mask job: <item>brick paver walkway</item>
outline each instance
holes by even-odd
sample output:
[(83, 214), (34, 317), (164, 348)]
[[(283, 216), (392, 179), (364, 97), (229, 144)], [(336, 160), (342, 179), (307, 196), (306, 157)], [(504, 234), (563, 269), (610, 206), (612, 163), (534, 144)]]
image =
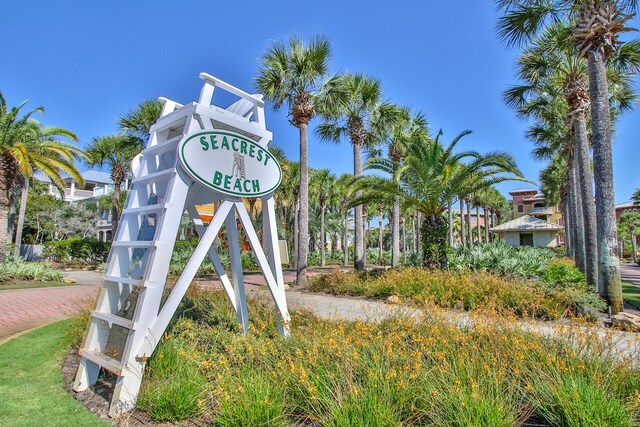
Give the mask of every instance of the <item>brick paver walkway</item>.
[(32, 328), (44, 325), (49, 323), (75, 314), (84, 309), (92, 306), (97, 295), (97, 286), (77, 286), (8, 290), (0, 291), (0, 341), (10, 336)]

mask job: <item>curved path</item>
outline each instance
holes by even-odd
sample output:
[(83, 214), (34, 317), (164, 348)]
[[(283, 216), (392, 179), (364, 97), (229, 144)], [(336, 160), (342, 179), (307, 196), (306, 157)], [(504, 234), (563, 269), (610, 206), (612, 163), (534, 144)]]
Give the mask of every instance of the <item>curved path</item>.
[(628, 263), (621, 263), (620, 267), (621, 273), (621, 279), (640, 286), (640, 266), (636, 264)]

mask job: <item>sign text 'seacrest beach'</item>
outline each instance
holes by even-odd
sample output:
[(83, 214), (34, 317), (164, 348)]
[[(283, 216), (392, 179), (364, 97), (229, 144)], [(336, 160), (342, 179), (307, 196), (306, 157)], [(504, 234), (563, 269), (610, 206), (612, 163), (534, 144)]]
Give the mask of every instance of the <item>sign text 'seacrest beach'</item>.
[(243, 136), (232, 132), (220, 130), (198, 132), (187, 136), (180, 142), (179, 157), (183, 168), (195, 179), (206, 186), (226, 194), (243, 197), (255, 197), (271, 193), (279, 186), (282, 176), (281, 168), (277, 161), (266, 148)]

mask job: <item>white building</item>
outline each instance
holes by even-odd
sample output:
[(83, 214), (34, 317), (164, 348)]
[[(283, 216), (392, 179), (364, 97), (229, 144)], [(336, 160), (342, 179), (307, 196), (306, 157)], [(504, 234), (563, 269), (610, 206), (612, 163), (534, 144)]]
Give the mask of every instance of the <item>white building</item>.
[[(72, 203), (80, 201), (84, 203), (97, 202), (102, 197), (113, 193), (114, 187), (109, 173), (100, 171), (90, 170), (80, 172), (85, 182), (84, 188), (80, 188), (74, 179), (70, 177), (62, 178), (65, 184), (63, 201)], [(96, 238), (102, 241), (111, 240), (111, 214), (110, 210), (99, 209), (99, 218), (96, 225)], [(42, 173), (38, 173), (33, 177), (43, 183), (48, 185), (48, 189), (47, 194), (51, 195), (57, 198), (61, 198), (61, 194), (48, 177)], [(128, 179), (123, 186), (123, 189), (128, 188)]]
[(491, 228), (490, 231), (498, 234), (499, 238), (507, 244), (511, 246), (527, 246), (550, 247), (555, 247), (561, 245), (560, 236), (564, 229), (563, 226), (528, 215), (524, 215), (515, 219)]

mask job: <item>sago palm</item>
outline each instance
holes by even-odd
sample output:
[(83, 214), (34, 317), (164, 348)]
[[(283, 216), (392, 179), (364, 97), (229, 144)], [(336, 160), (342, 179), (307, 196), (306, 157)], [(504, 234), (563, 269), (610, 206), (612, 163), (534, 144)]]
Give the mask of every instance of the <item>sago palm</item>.
[(300, 286), (306, 286), (307, 280), (309, 201), (308, 136), (308, 125), (315, 114), (314, 99), (321, 90), (328, 73), (328, 62), (331, 51), (329, 41), (323, 37), (312, 38), (308, 44), (296, 37), (290, 37), (287, 44), (278, 41), (269, 46), (261, 58), (261, 63), (255, 85), (276, 110), (286, 105), (291, 118), (290, 123), (299, 129), (300, 155), (300, 189), (299, 194), (300, 206), (298, 218), (298, 249), (296, 255), (296, 283)]

